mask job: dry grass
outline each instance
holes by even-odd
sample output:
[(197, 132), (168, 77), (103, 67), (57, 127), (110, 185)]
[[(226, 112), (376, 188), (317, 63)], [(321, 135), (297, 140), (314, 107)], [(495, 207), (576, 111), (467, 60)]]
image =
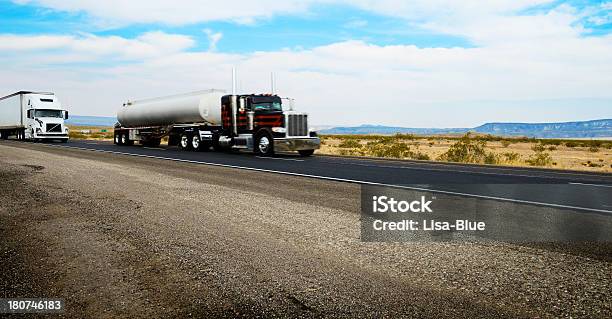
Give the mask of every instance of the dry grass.
[(444, 161), (512, 166), (535, 166), (561, 169), (600, 172), (612, 172), (612, 140), (573, 140), (551, 139), (507, 138), (484, 135), (478, 136), (471, 135), (463, 136), (420, 136), (399, 134), (392, 136), (370, 135), (330, 135), (322, 136), (323, 145), (319, 151), (320, 154), (366, 156), (405, 159)]

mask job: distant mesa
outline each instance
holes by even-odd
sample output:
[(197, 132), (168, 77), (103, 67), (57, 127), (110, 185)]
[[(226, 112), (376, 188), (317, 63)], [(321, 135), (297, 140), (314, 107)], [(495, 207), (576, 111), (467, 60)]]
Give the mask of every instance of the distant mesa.
[(463, 134), (467, 132), (471, 132), (503, 136), (520, 136), (540, 138), (612, 138), (612, 119), (602, 119), (598, 120), (555, 123), (487, 123), (477, 127), (471, 128), (418, 128), (396, 127), (366, 124), (353, 127), (337, 127), (321, 130), (320, 134), (394, 134), (398, 133), (407, 134), (429, 135), (452, 134)]

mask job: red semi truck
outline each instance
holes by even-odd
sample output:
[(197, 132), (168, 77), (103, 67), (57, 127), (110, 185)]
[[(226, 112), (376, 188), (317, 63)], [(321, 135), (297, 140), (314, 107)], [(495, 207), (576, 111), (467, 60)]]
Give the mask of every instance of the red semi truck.
[(168, 137), (169, 146), (178, 145), (179, 149), (196, 151), (207, 150), (212, 147), (216, 150), (243, 149), (251, 150), (260, 155), (271, 155), (277, 152), (296, 151), (303, 156), (312, 155), (321, 145), (316, 132), (310, 129), (307, 113), (294, 111), (293, 100), (270, 94), (226, 94), (221, 90), (209, 90), (143, 100), (126, 102), (117, 114), (118, 122), (115, 126), (114, 143), (118, 145), (133, 145), (135, 141), (146, 146), (158, 146), (163, 138)]

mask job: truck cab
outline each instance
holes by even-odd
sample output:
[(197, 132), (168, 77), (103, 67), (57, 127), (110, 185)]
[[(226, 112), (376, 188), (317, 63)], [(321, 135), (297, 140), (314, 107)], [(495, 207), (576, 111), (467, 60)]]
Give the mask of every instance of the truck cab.
[(294, 100), (287, 98), (282, 98), (276, 95), (268, 94), (250, 94), (248, 95), (226, 95), (222, 97), (222, 124), (225, 136), (233, 136), (233, 146), (252, 149), (257, 153), (263, 155), (269, 155), (275, 152), (296, 151), (303, 155), (310, 155), (321, 146), (316, 132), (309, 129), (308, 122), (308, 114), (294, 110)]
[(68, 129), (65, 125), (65, 120), (68, 119), (68, 111), (62, 106), (60, 102), (54, 94), (45, 94), (33, 93), (25, 95), (23, 100), (25, 112), (24, 124), (25, 128), (25, 139), (36, 140), (60, 140), (65, 143), (68, 139)]

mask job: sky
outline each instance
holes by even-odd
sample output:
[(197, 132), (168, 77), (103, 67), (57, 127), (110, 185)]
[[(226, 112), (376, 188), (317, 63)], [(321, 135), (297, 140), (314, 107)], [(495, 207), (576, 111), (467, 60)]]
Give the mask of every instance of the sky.
[(488, 122), (552, 122), (612, 118), (612, 1), (490, 0), (288, 0), (282, 1), (130, 0), (0, 0), (0, 96), (20, 90), (53, 91), (74, 115), (114, 116), (124, 101), (215, 88), (231, 91), (231, 68), (237, 68), (239, 94), (271, 92), (270, 73), (275, 73), (277, 94), (295, 99), (297, 108), (310, 114), (313, 123), (320, 125), (348, 125), (373, 124), (412, 127), (472, 127)]

